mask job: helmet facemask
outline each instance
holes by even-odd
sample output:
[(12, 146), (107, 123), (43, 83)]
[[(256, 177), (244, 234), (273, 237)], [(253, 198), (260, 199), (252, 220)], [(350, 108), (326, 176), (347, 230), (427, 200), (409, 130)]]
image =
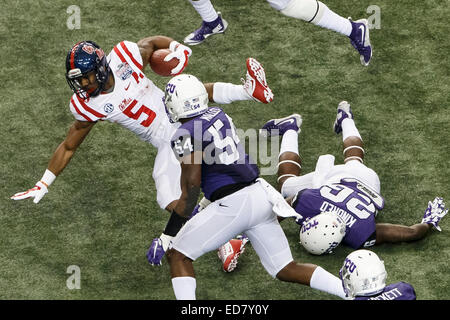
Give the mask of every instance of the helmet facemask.
[[(97, 96), (104, 90), (111, 71), (106, 59), (104, 52), (100, 48), (100, 47), (93, 42), (89, 41), (85, 41), (76, 44), (68, 53), (66, 61), (66, 79), (71, 89), (79, 98), (84, 99)], [(88, 78), (89, 73), (94, 72), (97, 85), (95, 89), (89, 92), (86, 87), (81, 85), (81, 78)], [(79, 49), (82, 46), (87, 46), (90, 50), (83, 51)]]

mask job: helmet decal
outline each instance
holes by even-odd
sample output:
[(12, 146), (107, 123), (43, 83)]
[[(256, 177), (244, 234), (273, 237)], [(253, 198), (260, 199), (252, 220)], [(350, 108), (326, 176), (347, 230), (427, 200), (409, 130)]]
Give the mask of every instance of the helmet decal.
[[(107, 62), (104, 51), (93, 41), (82, 41), (75, 44), (69, 51), (66, 58), (66, 79), (73, 92), (80, 98), (85, 99), (99, 95), (101, 91), (103, 91), (111, 71)], [(81, 86), (80, 78), (88, 76), (86, 75), (91, 72), (94, 72), (96, 80), (98, 84), (97, 88), (87, 90)]]

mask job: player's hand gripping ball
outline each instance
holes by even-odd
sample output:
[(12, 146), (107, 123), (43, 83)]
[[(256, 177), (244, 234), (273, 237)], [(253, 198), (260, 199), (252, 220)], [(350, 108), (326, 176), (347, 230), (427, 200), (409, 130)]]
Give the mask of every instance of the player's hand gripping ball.
[(154, 51), (151, 57), (150, 58), (150, 66), (155, 73), (161, 75), (159, 76), (167, 77), (172, 75), (172, 69), (176, 67), (177, 66), (179, 62), (177, 58), (172, 58), (172, 59), (168, 61), (164, 61), (164, 59), (168, 54), (172, 53), (172, 51), (168, 49), (161, 49)]
[(155, 51), (154, 51), (150, 59), (150, 66), (152, 70), (156, 73), (161, 76), (172, 76), (172, 70), (180, 63), (179, 59), (175, 57), (168, 61), (165, 61), (166, 56), (173, 52), (169, 49), (159, 49)]

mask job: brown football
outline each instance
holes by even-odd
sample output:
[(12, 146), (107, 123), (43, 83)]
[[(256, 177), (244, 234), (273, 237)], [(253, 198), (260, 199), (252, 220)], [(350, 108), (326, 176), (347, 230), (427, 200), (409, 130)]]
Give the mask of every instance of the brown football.
[(169, 61), (164, 61), (164, 59), (168, 54), (172, 52), (171, 50), (167, 49), (159, 49), (155, 51), (154, 51), (151, 57), (150, 58), (150, 65), (152, 70), (159, 75), (164, 76), (171, 76), (171, 70), (177, 66), (179, 62), (178, 58), (173, 58)]

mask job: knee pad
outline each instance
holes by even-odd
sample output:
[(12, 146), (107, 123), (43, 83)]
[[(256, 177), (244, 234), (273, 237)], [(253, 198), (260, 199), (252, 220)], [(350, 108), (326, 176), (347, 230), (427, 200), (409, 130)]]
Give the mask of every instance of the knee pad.
[(280, 10), (281, 13), (287, 16), (303, 20), (310, 23), (317, 24), (323, 16), (324, 10), (326, 7), (322, 2), (315, 0), (291, 0), (286, 7)]

